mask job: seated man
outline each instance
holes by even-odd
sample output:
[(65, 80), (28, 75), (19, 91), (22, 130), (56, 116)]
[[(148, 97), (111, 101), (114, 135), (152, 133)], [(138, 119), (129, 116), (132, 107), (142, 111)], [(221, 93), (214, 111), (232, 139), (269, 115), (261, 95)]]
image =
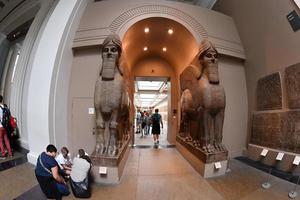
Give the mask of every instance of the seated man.
[(88, 157), (83, 149), (79, 149), (79, 157), (75, 157), (73, 160), (73, 167), (72, 167), (70, 183), (73, 193), (75, 197), (85, 198), (89, 198), (91, 194), (90, 192), (90, 188), (89, 181), (88, 177), (91, 166), (91, 161), (89, 157)]
[(60, 168), (60, 174), (64, 176), (64, 177), (68, 177), (70, 175), (71, 171), (71, 166), (72, 164), (71, 159), (69, 155), (69, 149), (68, 151), (67, 147), (62, 147), (61, 149), (61, 153), (56, 156), (56, 158), (55, 158)]
[(35, 170), (35, 174), (38, 181), (43, 192), (46, 196), (48, 198), (53, 198), (60, 199), (64, 195), (69, 195), (69, 191), (65, 181), (64, 180), (59, 174), (58, 172), (59, 168), (58, 164), (55, 159), (55, 158), (57, 151), (56, 147), (51, 144), (46, 147), (46, 152), (41, 153), (39, 157), (38, 158)]

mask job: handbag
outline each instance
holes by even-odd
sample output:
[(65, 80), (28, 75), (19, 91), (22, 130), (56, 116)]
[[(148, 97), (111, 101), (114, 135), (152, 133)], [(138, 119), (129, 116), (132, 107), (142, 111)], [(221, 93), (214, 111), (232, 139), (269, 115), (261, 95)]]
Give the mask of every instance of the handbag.
[(74, 182), (71, 177), (70, 180), (70, 182), (71, 188), (75, 197), (80, 198), (89, 198), (91, 195), (89, 185), (89, 180), (87, 176), (83, 181), (79, 182)]

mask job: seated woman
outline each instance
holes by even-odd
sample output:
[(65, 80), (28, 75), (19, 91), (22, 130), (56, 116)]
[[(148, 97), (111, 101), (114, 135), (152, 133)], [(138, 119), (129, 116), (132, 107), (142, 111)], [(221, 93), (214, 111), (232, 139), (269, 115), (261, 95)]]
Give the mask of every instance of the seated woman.
[(90, 190), (89, 179), (88, 177), (91, 166), (91, 161), (89, 157), (88, 157), (83, 149), (79, 149), (79, 157), (75, 157), (73, 160), (70, 183), (73, 193), (75, 197), (88, 198), (91, 196)]
[(68, 177), (70, 175), (72, 168), (71, 169), (72, 164), (71, 159), (69, 155), (69, 149), (68, 151), (67, 147), (62, 147), (61, 149), (61, 153), (56, 156), (56, 158), (55, 158), (58, 163), (60, 167), (60, 172), (64, 177)]
[(69, 195), (69, 191), (65, 181), (64, 180), (58, 173), (59, 169), (58, 163), (56, 162), (55, 158), (57, 151), (56, 147), (51, 144), (46, 147), (46, 152), (41, 153), (39, 157), (38, 158), (35, 170), (35, 174), (38, 181), (40, 185), (41, 189), (48, 199), (49, 198), (53, 198), (60, 199), (64, 195)]

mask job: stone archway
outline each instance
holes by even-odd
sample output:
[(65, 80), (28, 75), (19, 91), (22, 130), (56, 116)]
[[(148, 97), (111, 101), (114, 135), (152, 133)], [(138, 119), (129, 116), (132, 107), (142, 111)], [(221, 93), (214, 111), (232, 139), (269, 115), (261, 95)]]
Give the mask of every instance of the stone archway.
[[(198, 50), (198, 44), (193, 34), (184, 26), (181, 23), (166, 17), (159, 17), (151, 13), (153, 17), (143, 18), (138, 17), (129, 22), (122, 18), (125, 24), (119, 24), (119, 28), (120, 34), (123, 34), (122, 40), (124, 53), (129, 71), (130, 96), (133, 102), (134, 84), (134, 77), (142, 76), (143, 77), (170, 77), (171, 88), (170, 89), (170, 103), (168, 109), (168, 142), (175, 144), (175, 140), (177, 131), (177, 126), (179, 118), (178, 110), (180, 109), (178, 104), (180, 91), (178, 81), (180, 72), (191, 63)], [(167, 33), (168, 29), (167, 27), (171, 27), (175, 32), (171, 35)], [(143, 30), (147, 25), (150, 29), (150, 33), (146, 34)], [(162, 43), (168, 50), (167, 52), (163, 52), (161, 48)], [(147, 45), (148, 47), (147, 53), (143, 51), (143, 45)], [(134, 107), (132, 107), (132, 116), (134, 116)], [(122, 32), (125, 26), (127, 27), (126, 32)], [(137, 18), (141, 19), (136, 22)], [(129, 28), (128, 24), (132, 24)]]
[(145, 6), (136, 7), (128, 10), (118, 17), (110, 24), (109, 28), (111, 32), (116, 33), (122, 38), (123, 38), (127, 30), (135, 23), (139, 21), (147, 18), (156, 17), (162, 17), (166, 18), (171, 19), (180, 23), (191, 32), (196, 39), (197, 43), (200, 43), (201, 40), (208, 37), (207, 32), (201, 24), (196, 20), (192, 17), (186, 13), (182, 11), (168, 6), (162, 5), (143, 5)]

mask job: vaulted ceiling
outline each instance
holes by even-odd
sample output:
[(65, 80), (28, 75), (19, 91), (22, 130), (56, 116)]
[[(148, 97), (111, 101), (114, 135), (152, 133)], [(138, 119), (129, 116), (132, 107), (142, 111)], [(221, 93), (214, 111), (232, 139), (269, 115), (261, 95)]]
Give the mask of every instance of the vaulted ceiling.
[[(130, 70), (139, 62), (150, 57), (154, 57), (159, 58), (167, 62), (171, 66), (176, 69), (187, 66), (195, 55), (196, 55), (198, 48), (196, 41), (192, 34), (182, 25), (177, 22), (170, 19), (159, 17), (155, 17), (142, 20), (131, 26), (124, 36), (122, 43), (124, 52), (128, 66)], [(169, 29), (173, 31), (173, 34), (168, 33)], [(144, 32), (147, 27), (149, 30), (148, 32)]]

